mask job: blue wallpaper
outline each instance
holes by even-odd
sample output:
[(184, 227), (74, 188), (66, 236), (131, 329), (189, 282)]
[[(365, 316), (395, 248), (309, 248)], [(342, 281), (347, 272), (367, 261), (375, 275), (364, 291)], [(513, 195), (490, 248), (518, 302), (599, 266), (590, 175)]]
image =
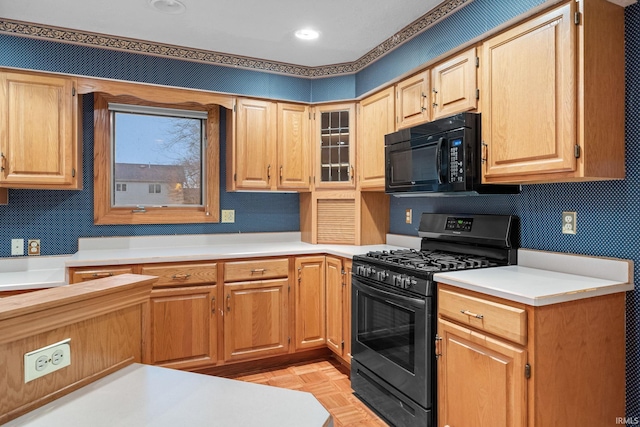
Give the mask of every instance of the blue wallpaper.
[[(540, 0), (477, 0), (356, 74), (318, 79), (307, 79), (236, 68), (225, 67), (5, 35), (0, 35), (0, 66), (6, 66), (72, 73), (304, 102), (317, 102), (351, 99), (369, 91), (497, 25), (544, 2)], [(626, 96), (627, 178), (622, 181), (524, 186), (521, 195), (435, 198), (391, 198), (391, 233), (416, 235), (420, 212), (508, 213), (518, 215), (522, 223), (521, 246), (537, 249), (633, 259), (635, 263), (634, 279), (640, 285), (640, 234), (634, 226), (640, 222), (640, 5), (636, 4), (626, 8), (627, 89)], [(83, 124), (84, 152), (84, 190), (78, 191), (9, 190), (10, 204), (0, 208), (0, 258), (10, 255), (10, 238), (41, 238), (43, 255), (75, 253), (78, 237), (192, 234), (264, 231), (299, 231), (299, 207), (297, 194), (239, 193), (221, 192), (221, 209), (236, 209), (236, 224), (149, 225), (145, 226), (93, 226), (93, 131), (91, 101), (89, 96), (85, 101)], [(630, 292), (627, 303), (627, 417), (640, 417), (640, 297), (637, 292)], [(577, 211), (577, 235), (562, 235), (561, 230), (561, 214), (563, 210)], [(413, 225), (404, 224), (405, 208), (413, 209)], [(221, 184), (224, 190), (224, 164), (221, 164)]]

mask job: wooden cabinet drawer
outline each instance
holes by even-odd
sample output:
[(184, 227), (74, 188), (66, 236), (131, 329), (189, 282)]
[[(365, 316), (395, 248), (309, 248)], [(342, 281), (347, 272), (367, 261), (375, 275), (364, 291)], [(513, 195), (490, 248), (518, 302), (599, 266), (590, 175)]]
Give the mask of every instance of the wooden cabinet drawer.
[(281, 259), (265, 260), (259, 259), (257, 260), (231, 262), (225, 263), (224, 270), (224, 281), (228, 282), (248, 280), (258, 280), (284, 277), (288, 277), (288, 259)]
[(525, 309), (513, 307), (508, 305), (486, 300), (447, 290), (440, 289), (438, 293), (439, 315), (454, 320), (459, 323), (469, 326), (523, 345), (526, 344), (527, 334), (527, 318)]
[(133, 266), (119, 266), (117, 267), (94, 268), (79, 270), (73, 270), (71, 274), (71, 283), (76, 283), (118, 275), (123, 274), (128, 274), (133, 273)]
[(159, 278), (153, 287), (181, 286), (185, 285), (208, 284), (212, 284), (217, 282), (217, 263), (199, 263), (197, 264), (170, 264), (148, 265), (142, 266), (141, 274), (146, 275), (158, 276)]

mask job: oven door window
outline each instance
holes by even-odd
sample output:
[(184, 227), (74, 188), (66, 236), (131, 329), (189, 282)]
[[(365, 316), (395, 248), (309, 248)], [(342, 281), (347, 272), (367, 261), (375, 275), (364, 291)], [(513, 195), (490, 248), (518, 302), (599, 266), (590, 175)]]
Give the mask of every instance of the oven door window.
[(357, 341), (410, 372), (414, 374), (415, 358), (415, 330), (416, 318), (415, 311), (387, 300), (359, 292), (357, 302), (357, 311), (359, 318), (357, 324)]

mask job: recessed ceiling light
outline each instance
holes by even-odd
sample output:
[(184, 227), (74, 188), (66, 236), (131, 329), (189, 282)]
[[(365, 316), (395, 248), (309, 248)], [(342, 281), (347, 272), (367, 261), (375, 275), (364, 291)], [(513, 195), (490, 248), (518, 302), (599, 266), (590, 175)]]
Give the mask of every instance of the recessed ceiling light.
[(149, 0), (149, 3), (152, 8), (160, 12), (171, 14), (178, 14), (183, 13), (186, 9), (184, 4), (177, 0)]
[(316, 39), (319, 37), (319, 33), (317, 31), (310, 29), (300, 29), (295, 32), (295, 36), (298, 38), (305, 40), (311, 40)]

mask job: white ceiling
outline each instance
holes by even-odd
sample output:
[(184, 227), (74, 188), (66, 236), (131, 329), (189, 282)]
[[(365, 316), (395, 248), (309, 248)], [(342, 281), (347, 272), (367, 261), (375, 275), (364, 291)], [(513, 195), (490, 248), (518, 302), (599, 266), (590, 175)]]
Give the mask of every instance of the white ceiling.
[[(321, 66), (355, 61), (396, 33), (440, 4), (443, 0), (223, 0), (182, 0), (187, 10), (181, 14), (165, 14), (152, 9), (147, 0), (0, 0), (0, 18), (50, 26), (185, 47), (311, 67)], [(314, 41), (302, 41), (294, 38), (294, 32), (303, 27), (310, 27), (320, 32), (320, 38)]]

